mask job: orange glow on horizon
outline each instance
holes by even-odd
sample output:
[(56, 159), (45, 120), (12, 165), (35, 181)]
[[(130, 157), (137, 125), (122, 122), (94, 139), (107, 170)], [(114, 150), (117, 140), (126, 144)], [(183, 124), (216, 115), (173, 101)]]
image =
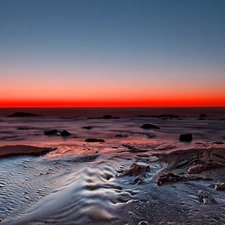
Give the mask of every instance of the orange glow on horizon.
[(30, 108), (41, 107), (51, 108), (56, 107), (225, 107), (225, 97), (217, 98), (191, 98), (179, 98), (157, 99), (135, 99), (131, 100), (131, 99), (125, 100), (127, 99), (121, 100), (115, 99), (108, 100), (104, 99), (98, 100), (67, 100), (69, 101), (61, 100), (21, 100), (12, 100), (14, 99), (6, 100), (0, 100), (0, 108), (7, 108), (32, 107)]

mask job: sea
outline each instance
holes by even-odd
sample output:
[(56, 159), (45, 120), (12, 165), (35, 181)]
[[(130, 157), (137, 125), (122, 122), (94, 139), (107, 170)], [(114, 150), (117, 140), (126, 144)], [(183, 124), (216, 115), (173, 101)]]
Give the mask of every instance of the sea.
[[(166, 163), (157, 163), (157, 156), (161, 154), (168, 154), (174, 151), (194, 149), (225, 148), (225, 108), (208, 107), (182, 108), (170, 107), (172, 108), (0, 108), (0, 146), (32, 146), (53, 148), (54, 150), (42, 156), (16, 155), (0, 158), (0, 224), (12, 225), (25, 224), (57, 224), (61, 225), (92, 224), (130, 224), (225, 224), (225, 196), (223, 192), (216, 193), (217, 197), (222, 199), (218, 205), (208, 207), (200, 203), (195, 194), (200, 186), (211, 189), (213, 183), (202, 181), (197, 186), (194, 182), (158, 187), (153, 178), (158, 172), (166, 167)], [(151, 166), (151, 170), (142, 184), (134, 184), (132, 176), (119, 177), (119, 171), (128, 169), (134, 163)], [(193, 138), (191, 142), (183, 142), (179, 140), (180, 134), (191, 133)], [(38, 115), (29, 117), (10, 117), (16, 112), (24, 112)], [(142, 124), (153, 124), (160, 129), (143, 129)], [(47, 130), (58, 130), (57, 135), (44, 135)], [(105, 142), (86, 142), (88, 138), (101, 139)], [(64, 129), (72, 135), (66, 137), (59, 135)], [(151, 219), (148, 215), (150, 209), (151, 211)], [(86, 130), (87, 126), (92, 127)]]

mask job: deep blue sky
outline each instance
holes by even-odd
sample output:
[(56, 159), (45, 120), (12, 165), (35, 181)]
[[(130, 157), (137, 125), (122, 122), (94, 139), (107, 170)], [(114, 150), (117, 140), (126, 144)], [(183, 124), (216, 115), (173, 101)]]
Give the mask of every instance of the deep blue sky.
[[(123, 92), (127, 85), (141, 96), (141, 89), (145, 90), (143, 96), (157, 95), (160, 90), (160, 86), (163, 82), (163, 88), (169, 91), (172, 84), (174, 90), (177, 86), (184, 87), (188, 85), (193, 92), (199, 87), (208, 88), (212, 83), (215, 89), (216, 84), (219, 90), (225, 88), (224, 64), (225, 60), (225, 0), (219, 0), (101, 0), (0, 0), (0, 72), (1, 80), (7, 85), (14, 83), (18, 90), (25, 94), (29, 91), (26, 86), (35, 85), (43, 86), (51, 84), (56, 87), (52, 92), (57, 92), (59, 85), (68, 86), (71, 95), (76, 94), (70, 86), (71, 82), (87, 86), (99, 84), (105, 88), (108, 84), (109, 94), (102, 90), (98, 94), (113, 95), (116, 87)], [(158, 88), (151, 93), (146, 85), (153, 82)], [(3, 94), (10, 93), (11, 89), (5, 88)], [(90, 90), (94, 95), (97, 88)], [(97, 83), (88, 82), (91, 78)], [(41, 88), (35, 88), (36, 93)], [(81, 97), (83, 92), (78, 92)], [(132, 91), (128, 90), (127, 95)], [(178, 85), (171, 81), (176, 81)]]

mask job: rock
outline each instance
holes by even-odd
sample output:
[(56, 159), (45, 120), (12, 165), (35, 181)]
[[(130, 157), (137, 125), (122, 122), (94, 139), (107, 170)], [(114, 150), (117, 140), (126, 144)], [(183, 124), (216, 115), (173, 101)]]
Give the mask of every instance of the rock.
[(220, 141), (214, 141), (213, 144), (215, 144), (220, 145), (225, 143), (221, 141)]
[(16, 113), (6, 116), (9, 117), (34, 117), (38, 116), (38, 115), (30, 113), (22, 112), (16, 112)]
[(119, 119), (119, 117), (114, 117), (111, 115), (103, 115), (105, 116), (101, 117), (101, 119)]
[(175, 173), (169, 172), (169, 173), (161, 175), (157, 180), (157, 184), (160, 185), (164, 185), (162, 184), (169, 183), (183, 181), (194, 180), (192, 181), (206, 180), (210, 180), (212, 179), (200, 177), (194, 176), (178, 175), (173, 174)]
[(199, 118), (205, 118), (206, 116), (206, 114), (200, 114)]
[(203, 163), (195, 165), (189, 168), (188, 171), (189, 174), (197, 174), (207, 170), (219, 168), (221, 168), (225, 167), (225, 164), (214, 162), (205, 162), (207, 163)]
[(118, 134), (114, 136), (120, 138), (125, 138), (129, 136), (128, 134)]
[(201, 201), (205, 204), (215, 204), (216, 202), (216, 200), (211, 196), (213, 195), (209, 195), (211, 194), (205, 191), (200, 190), (198, 193), (198, 195)]
[(206, 114), (200, 114), (199, 117), (198, 121), (199, 120), (205, 120), (206, 116)]
[(102, 142), (100, 143), (106, 142), (102, 139), (88, 138), (84, 141), (87, 142)]
[(64, 130), (61, 132), (61, 136), (66, 137), (71, 135), (71, 133), (67, 132), (69, 131)]
[(141, 128), (146, 129), (161, 129), (157, 126), (152, 124), (143, 124), (141, 127)]
[(85, 126), (81, 128), (89, 130), (93, 128), (92, 126)]
[(149, 165), (145, 166), (146, 165), (141, 165), (134, 163), (130, 166), (130, 169), (122, 171), (121, 172), (118, 176), (120, 177), (123, 176), (135, 176), (134, 182), (135, 184), (139, 184), (143, 183), (146, 177), (146, 172), (150, 172), (151, 169)]
[(192, 134), (191, 133), (187, 133), (185, 134), (181, 134), (179, 138), (180, 141), (185, 142), (191, 142), (192, 140)]
[(59, 132), (58, 131), (54, 129), (55, 130), (50, 130), (44, 131), (44, 134), (47, 135), (55, 135)]
[(174, 173), (169, 172), (169, 173), (161, 175), (158, 179), (157, 182), (158, 185), (161, 185), (165, 183), (180, 181), (188, 179), (187, 178), (183, 176), (172, 174)]
[(219, 182), (215, 185), (215, 189), (218, 190), (225, 190), (225, 183), (221, 183)]
[(188, 171), (189, 174), (198, 174), (205, 170), (205, 167), (207, 167), (203, 164), (198, 164), (200, 165), (195, 165), (189, 168)]

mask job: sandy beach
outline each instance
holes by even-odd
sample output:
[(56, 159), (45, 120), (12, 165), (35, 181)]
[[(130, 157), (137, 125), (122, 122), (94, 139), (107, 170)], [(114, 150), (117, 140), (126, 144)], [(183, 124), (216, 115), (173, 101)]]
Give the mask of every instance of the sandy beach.
[[(212, 114), (203, 119), (199, 119), (199, 112), (195, 117), (189, 115), (171, 116), (179, 113), (175, 112), (170, 115), (160, 114), (152, 116), (146, 115), (137, 116), (117, 115), (111, 117), (97, 114), (92, 118), (75, 116), (72, 111), (73, 116), (65, 115), (61, 117), (50, 116), (18, 118), (1, 116), (0, 132), (1, 136), (0, 157), (0, 216), (1, 224), (9, 225), (36, 224), (124, 224), (135, 225), (142, 224), (225, 224), (225, 180), (224, 176), (225, 168), (224, 122), (223, 115)], [(180, 134), (192, 133), (192, 141), (179, 141)], [(70, 135), (64, 136), (66, 130)], [(147, 126), (142, 124), (152, 124)]]

